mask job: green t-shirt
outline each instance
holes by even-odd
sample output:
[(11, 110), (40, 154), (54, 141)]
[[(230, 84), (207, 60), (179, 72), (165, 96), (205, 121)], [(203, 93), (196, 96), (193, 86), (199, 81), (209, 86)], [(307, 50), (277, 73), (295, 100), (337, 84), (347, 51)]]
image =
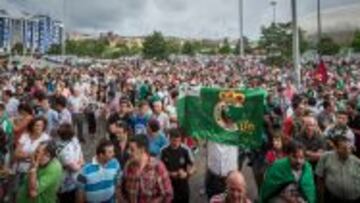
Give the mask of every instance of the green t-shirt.
[(33, 199), (29, 197), (28, 184), (28, 177), (25, 178), (24, 184), (20, 186), (19, 192), (17, 198), (17, 203), (57, 203), (57, 195), (58, 189), (62, 182), (62, 167), (60, 163), (57, 159), (53, 159), (47, 166), (43, 168), (39, 168), (37, 173), (38, 189), (38, 193), (37, 197)]
[(0, 126), (6, 134), (7, 138), (6, 148), (7, 146), (8, 150), (10, 146), (11, 147), (13, 143), (13, 125), (11, 121), (9, 119), (7, 114), (5, 112), (1, 118), (0, 116)]
[(140, 100), (145, 100), (148, 95), (150, 92), (150, 87), (146, 84), (142, 84), (139, 89), (139, 94)]
[(345, 111), (346, 109), (346, 103), (348, 103), (344, 100), (338, 100), (337, 102), (336, 100), (336, 105), (337, 111)]
[(339, 80), (338, 82), (337, 80), (336, 87), (338, 90), (344, 90), (345, 88), (345, 84), (344, 80)]

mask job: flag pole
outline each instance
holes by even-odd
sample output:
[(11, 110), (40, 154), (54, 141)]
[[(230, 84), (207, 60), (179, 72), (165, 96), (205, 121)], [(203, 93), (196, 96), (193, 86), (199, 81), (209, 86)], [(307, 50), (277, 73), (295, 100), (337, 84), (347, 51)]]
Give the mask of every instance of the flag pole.
[(240, 33), (239, 44), (239, 53), (242, 58), (244, 55), (244, 47), (243, 26), (243, 0), (239, 0), (239, 29)]
[(273, 8), (273, 24), (276, 25), (276, 10), (277, 2), (274, 0), (272, 0), (270, 3), (270, 4)]
[(321, 58), (321, 54), (322, 54), (320, 51), (321, 42), (322, 34), (322, 30), (321, 13), (321, 0), (317, 0), (317, 30), (318, 28), (317, 32), (319, 33), (317, 33), (318, 37), (317, 35), (318, 40), (317, 45), (317, 50), (318, 60), (320, 63)]
[(293, 62), (295, 74), (295, 77), (296, 85), (298, 89), (299, 90), (301, 86), (301, 80), (300, 59), (300, 55), (299, 46), (300, 48), (299, 41), (299, 32), (298, 25), (297, 6), (297, 0), (292, 0), (291, 2), (292, 16), (293, 36), (293, 46), (292, 44), (293, 50)]

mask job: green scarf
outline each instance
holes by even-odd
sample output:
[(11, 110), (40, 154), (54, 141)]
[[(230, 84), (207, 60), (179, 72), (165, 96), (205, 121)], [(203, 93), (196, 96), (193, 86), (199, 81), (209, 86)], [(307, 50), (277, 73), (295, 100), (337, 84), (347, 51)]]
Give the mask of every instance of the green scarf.
[(345, 88), (345, 84), (344, 80), (340, 79), (342, 80), (338, 80), (336, 84), (336, 88), (339, 90), (344, 90)]
[(345, 111), (346, 109), (346, 101), (344, 100), (337, 100), (335, 104), (337, 109), (337, 111)]
[(12, 136), (13, 130), (13, 126), (10, 120), (9, 119), (8, 115), (5, 111), (2, 116), (0, 118), (0, 124), (6, 134), (10, 137)]
[[(270, 166), (267, 170), (265, 174), (265, 178), (260, 192), (260, 203), (266, 203), (272, 198), (279, 194), (284, 187), (291, 183), (295, 182), (295, 178), (292, 172), (291, 166), (289, 158), (284, 158), (277, 161)], [(299, 183), (300, 191), (304, 198), (308, 203), (316, 203), (316, 191), (312, 169), (310, 163), (306, 162), (303, 167), (301, 177)]]

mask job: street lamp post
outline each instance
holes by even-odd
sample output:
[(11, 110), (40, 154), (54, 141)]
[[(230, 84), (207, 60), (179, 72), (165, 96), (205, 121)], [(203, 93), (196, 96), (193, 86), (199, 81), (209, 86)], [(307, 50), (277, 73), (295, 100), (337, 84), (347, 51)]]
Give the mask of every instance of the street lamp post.
[(291, 0), (292, 17), (293, 35), (293, 61), (295, 73), (296, 84), (298, 89), (300, 88), (301, 84), (301, 79), (300, 60), (299, 41), (299, 32), (298, 25), (297, 6), (297, 0)]
[(27, 16), (24, 16), (22, 20), (23, 38), (22, 55), (24, 56), (26, 55), (28, 39), (27, 24)]
[(318, 34), (317, 39), (318, 37), (318, 50), (321, 42), (322, 32), (321, 12), (321, 0), (317, 0), (317, 25), (318, 31), (317, 29), (318, 33), (316, 34)]
[(244, 56), (244, 45), (243, 28), (243, 0), (239, 0), (239, 29), (240, 33), (239, 44), (239, 53), (241, 57)]
[(276, 22), (276, 10), (277, 2), (274, 0), (270, 2), (270, 4), (273, 8), (273, 23), (275, 26)]
[(63, 22), (62, 36), (61, 41), (62, 39), (61, 46), (61, 52), (62, 56), (65, 56), (66, 52), (66, 29), (65, 31), (66, 26), (65, 21), (66, 23), (66, 0), (63, 0), (63, 6), (62, 4), (63, 8), (63, 20), (62, 24)]

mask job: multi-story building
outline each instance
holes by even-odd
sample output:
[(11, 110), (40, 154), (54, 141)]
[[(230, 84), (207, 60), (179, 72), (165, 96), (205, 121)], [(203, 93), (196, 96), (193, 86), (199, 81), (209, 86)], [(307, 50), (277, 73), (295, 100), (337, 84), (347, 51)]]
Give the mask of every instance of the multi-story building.
[(41, 53), (46, 53), (50, 48), (54, 44), (61, 44), (63, 40), (63, 24), (59, 21), (55, 20), (48, 15), (34, 15), (20, 10), (14, 6), (2, 4), (0, 7), (0, 51), (10, 51), (17, 44), (21, 44), (25, 51), (32, 51), (30, 52), (38, 51)]
[(12, 47), (17, 44), (24, 44), (24, 38), (23, 19), (21, 18), (11, 18), (10, 21), (11, 25), (10, 26), (10, 34), (11, 32), (10, 38), (10, 42)]
[(38, 25), (38, 36), (39, 34), (38, 41), (38, 48), (41, 53), (45, 53), (50, 49), (51, 45), (56, 44), (61, 44), (62, 40), (63, 24), (59, 21), (53, 20), (50, 16), (44, 15), (38, 15), (34, 17), (37, 21)]
[(9, 50), (10, 50), (10, 17), (7, 12), (6, 10), (0, 10), (0, 50), (5, 52)]
[(39, 49), (39, 23), (37, 19), (33, 18), (31, 18), (28, 22), (28, 27), (30, 34), (30, 48), (32, 52), (38, 51)]
[(55, 22), (54, 20), (53, 34), (53, 38), (52, 42), (55, 44), (61, 44), (63, 39), (63, 25), (61, 21), (56, 20)]
[(38, 32), (39, 36), (38, 41), (38, 48), (41, 53), (44, 53), (49, 49), (50, 45), (50, 34), (51, 36), (50, 29), (50, 17), (43, 15), (37, 15), (39, 16), (35, 16), (35, 18), (38, 22)]

